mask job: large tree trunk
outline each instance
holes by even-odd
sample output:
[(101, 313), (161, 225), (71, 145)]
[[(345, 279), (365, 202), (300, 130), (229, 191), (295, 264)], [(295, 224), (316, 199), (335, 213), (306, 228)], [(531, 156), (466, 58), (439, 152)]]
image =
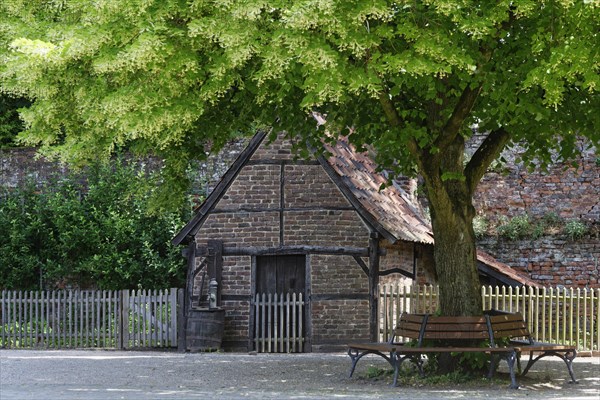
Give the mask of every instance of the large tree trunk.
[(453, 316), (482, 315), (482, 304), (476, 258), (475, 237), (472, 225), (475, 212), (472, 202), (472, 190), (467, 179), (463, 176), (463, 165), (464, 143), (462, 138), (458, 138), (442, 152), (433, 155), (425, 169), (423, 175), (427, 189), (434, 239), (434, 255), (436, 272), (440, 289), (440, 306), (442, 315)]
[[(438, 184), (428, 185), (428, 193), (434, 238), (435, 239), (434, 250), (435, 267), (440, 290), (439, 305), (441, 314), (447, 316), (470, 316), (482, 314), (482, 303), (477, 265), (475, 240), (472, 222), (475, 212), (470, 194), (464, 180), (434, 180)], [(446, 374), (459, 369), (469, 370), (474, 366), (460, 363), (461, 356), (449, 354), (439, 354), (437, 361), (437, 371), (441, 374)], [(477, 342), (466, 341), (463, 345), (468, 346), (478, 346)]]
[(475, 240), (472, 224), (474, 212), (470, 201), (459, 205), (457, 201), (439, 201), (434, 194), (430, 199), (433, 232), (435, 240), (434, 252), (435, 266), (440, 292), (440, 310), (442, 315), (455, 316), (481, 315), (482, 309), (481, 291), (477, 267)]

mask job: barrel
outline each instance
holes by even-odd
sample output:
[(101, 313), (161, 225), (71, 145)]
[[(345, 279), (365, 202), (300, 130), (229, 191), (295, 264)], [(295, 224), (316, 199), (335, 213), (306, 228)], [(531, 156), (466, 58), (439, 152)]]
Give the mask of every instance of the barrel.
[(192, 308), (188, 316), (186, 330), (186, 346), (188, 351), (193, 352), (214, 351), (219, 350), (221, 346), (224, 328), (224, 322), (225, 310), (220, 308), (211, 309), (207, 308)]

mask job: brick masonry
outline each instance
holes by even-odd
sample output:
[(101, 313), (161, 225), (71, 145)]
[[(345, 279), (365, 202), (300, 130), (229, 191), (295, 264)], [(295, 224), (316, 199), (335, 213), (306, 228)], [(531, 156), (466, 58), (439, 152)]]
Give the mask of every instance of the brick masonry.
[[(220, 199), (196, 236), (196, 246), (205, 246), (209, 240), (222, 240), (225, 247), (239, 247), (320, 246), (368, 248), (370, 231), (319, 164), (304, 161), (296, 162), (290, 152), (290, 141), (283, 140), (261, 146)], [(351, 339), (369, 339), (368, 278), (352, 256), (313, 254), (307, 254), (309, 273), (307, 288), (310, 292), (310, 319), (312, 346), (313, 351), (344, 343)], [(248, 300), (228, 301), (222, 305), (227, 308), (224, 342), (243, 346), (253, 334), (249, 331), (253, 260), (251, 256), (226, 257), (224, 261), (222, 279), (222, 295), (226, 298), (245, 296)]]
[[(245, 167), (207, 220), (196, 238), (197, 245), (204, 246), (208, 239), (222, 239), (225, 246), (253, 246), (306, 245), (367, 247), (369, 231), (319, 165), (296, 163), (290, 155), (290, 141), (280, 141), (259, 148), (252, 158), (253, 164)], [(580, 162), (580, 168), (553, 167), (548, 173), (529, 173), (517, 164), (509, 165), (508, 174), (488, 173), (480, 185), (475, 200), (478, 211), (492, 218), (502, 215), (510, 217), (526, 213), (537, 217), (553, 211), (565, 219), (578, 218), (592, 225), (600, 223), (600, 172), (595, 153), (589, 151)], [(314, 298), (311, 304), (313, 349), (344, 342), (348, 338), (368, 338), (368, 288), (365, 274), (352, 257), (316, 255), (309, 255), (311, 293)], [(509, 241), (490, 236), (479, 242), (479, 246), (501, 261), (515, 267), (543, 284), (586, 287), (599, 287), (600, 241), (598, 235), (570, 242), (559, 235), (532, 241)], [(249, 337), (252, 261), (250, 256), (224, 257), (222, 294), (240, 299), (223, 301), (227, 311), (225, 330), (225, 342), (246, 344)], [(43, 181), (53, 174), (66, 172), (65, 167), (34, 158), (31, 149), (0, 151), (0, 184), (12, 187), (28, 178)], [(411, 272), (416, 258), (417, 274), (421, 283), (435, 281), (431, 266), (433, 262), (431, 247), (406, 244), (392, 246), (383, 242), (387, 255), (381, 259), (381, 270), (398, 267)], [(242, 147), (238, 145), (237, 150), (226, 152), (222, 159), (214, 158), (198, 167), (211, 183), (224, 172)], [(398, 274), (382, 277), (382, 283), (398, 279)], [(414, 187), (414, 182), (408, 182), (406, 186)]]
[(560, 226), (554, 233), (535, 240), (528, 238), (512, 241), (491, 234), (478, 242), (479, 247), (500, 261), (513, 267), (546, 286), (562, 285), (569, 287), (600, 287), (600, 167), (595, 149), (588, 148), (577, 161), (578, 167), (559, 165), (551, 166), (547, 172), (530, 172), (514, 159), (515, 154), (504, 154), (510, 163), (503, 167), (503, 172), (489, 172), (479, 185), (474, 201), (478, 213), (488, 219), (492, 226), (496, 224), (501, 215), (508, 218), (528, 214), (532, 219), (541, 218), (550, 213), (556, 213), (563, 221), (574, 220), (583, 222), (588, 226), (590, 234), (580, 239), (572, 240), (560, 233)]

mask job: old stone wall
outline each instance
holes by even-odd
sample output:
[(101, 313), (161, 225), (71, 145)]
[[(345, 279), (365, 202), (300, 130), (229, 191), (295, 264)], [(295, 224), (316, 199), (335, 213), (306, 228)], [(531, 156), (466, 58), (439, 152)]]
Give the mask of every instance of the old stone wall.
[(564, 219), (580, 219), (589, 223), (597, 223), (600, 219), (600, 169), (595, 152), (590, 151), (578, 160), (579, 165), (575, 167), (568, 167), (563, 164), (553, 166), (546, 172), (530, 172), (520, 164), (505, 165), (501, 171), (487, 173), (479, 185), (474, 200), (474, 204), (479, 213), (494, 221), (500, 216), (511, 217), (524, 214), (528, 214), (534, 217), (542, 217), (549, 213), (554, 213)]
[[(69, 170), (68, 166), (40, 157), (34, 148), (14, 148), (10, 149), (0, 149), (0, 187), (9, 188), (14, 188), (26, 182), (32, 181), (39, 186), (57, 176), (64, 176)], [(229, 143), (218, 155), (209, 154), (205, 160), (196, 161), (191, 169), (192, 193), (197, 196), (204, 197), (213, 190), (215, 185), (244, 148), (247, 142), (246, 138)], [(148, 171), (159, 170), (161, 163), (160, 159), (149, 157), (142, 160), (136, 160), (139, 164), (144, 164)]]
[[(478, 243), (479, 247), (500, 261), (521, 271), (546, 286), (600, 287), (598, 266), (600, 255), (600, 160), (595, 148), (588, 148), (581, 144), (583, 151), (575, 166), (560, 164), (552, 166), (546, 172), (540, 171), (530, 172), (516, 160), (517, 152), (505, 152), (506, 164), (497, 166), (497, 171), (489, 172), (481, 182), (474, 198), (474, 204), (480, 217), (488, 223), (488, 232)], [(511, 240), (498, 235), (497, 228), (501, 221), (527, 215), (532, 227), (545, 219), (553, 219), (556, 226), (545, 229), (542, 236), (527, 234), (516, 240)], [(579, 221), (587, 226), (587, 234), (574, 240), (564, 233), (564, 227), (570, 221)]]
[(46, 182), (57, 175), (61, 175), (65, 174), (67, 170), (66, 166), (58, 163), (49, 161), (36, 155), (35, 149), (29, 148), (17, 148), (13, 149), (0, 149), (0, 186), (6, 188), (14, 188), (26, 182), (33, 182), (38, 185), (43, 182)]
[(488, 237), (479, 241), (478, 246), (500, 261), (505, 263), (522, 272), (545, 286), (585, 287), (600, 288), (600, 240), (596, 237), (587, 237), (577, 240), (573, 240), (563, 237), (550, 236), (545, 238), (515, 241), (494, 237)]

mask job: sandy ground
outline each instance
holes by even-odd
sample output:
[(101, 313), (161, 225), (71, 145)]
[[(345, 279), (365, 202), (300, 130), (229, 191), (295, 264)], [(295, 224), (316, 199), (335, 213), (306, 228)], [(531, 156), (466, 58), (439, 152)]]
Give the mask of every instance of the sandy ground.
[(556, 357), (547, 358), (538, 362), (526, 377), (517, 379), (521, 387), (517, 390), (509, 389), (505, 365), (501, 365), (499, 379), (466, 384), (446, 385), (422, 385), (391, 387), (389, 376), (381, 380), (367, 378), (368, 371), (374, 368), (387, 368), (385, 361), (379, 357), (366, 357), (359, 363), (353, 379), (348, 377), (350, 358), (344, 353), (280, 354), (204, 353), (198, 354), (167, 352), (147, 352), (88, 350), (48, 351), (0, 350), (0, 400), (57, 399), (246, 399), (497, 399), (600, 399), (600, 361), (598, 357), (577, 358), (573, 367), (579, 384), (567, 384), (568, 376), (564, 363)]

